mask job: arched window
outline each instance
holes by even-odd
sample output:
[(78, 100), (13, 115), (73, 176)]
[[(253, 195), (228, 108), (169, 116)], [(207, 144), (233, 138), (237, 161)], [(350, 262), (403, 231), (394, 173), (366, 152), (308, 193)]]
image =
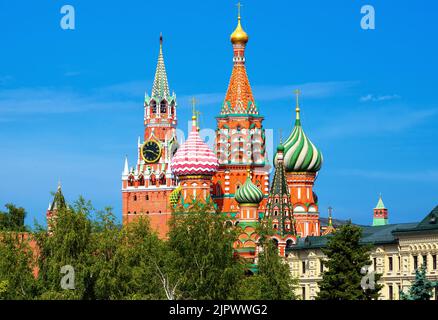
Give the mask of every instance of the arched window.
[(176, 102), (172, 101), (170, 110), (172, 117), (175, 113), (175, 103)]
[(134, 186), (134, 177), (132, 176), (131, 175), (128, 179), (128, 186)]
[(165, 185), (166, 183), (166, 178), (164, 174), (163, 173), (160, 177), (159, 181), (160, 185)]
[(133, 198), (135, 202), (136, 200), (137, 202), (137, 196), (135, 194)]
[(156, 102), (155, 100), (151, 100), (150, 105), (152, 114), (156, 114), (157, 112), (157, 107)]
[(166, 113), (167, 111), (167, 104), (166, 100), (163, 99), (160, 103), (160, 113)]
[(152, 185), (156, 185), (156, 178), (154, 174), (152, 174), (150, 178), (151, 183)]
[(293, 240), (289, 239), (286, 241), (286, 248), (291, 248), (292, 247), (294, 243), (293, 244)]
[(149, 200), (149, 195), (146, 195), (145, 199), (146, 197), (146, 200)]
[(139, 178), (139, 186), (144, 186), (145, 185), (145, 181), (143, 176), (141, 175)]

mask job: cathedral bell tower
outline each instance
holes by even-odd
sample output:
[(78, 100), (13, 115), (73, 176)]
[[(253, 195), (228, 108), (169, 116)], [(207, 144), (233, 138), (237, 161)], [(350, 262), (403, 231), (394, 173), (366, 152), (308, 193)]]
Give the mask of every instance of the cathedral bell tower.
[(220, 211), (234, 218), (239, 211), (239, 206), (235, 199), (238, 190), (245, 182), (247, 178), (247, 167), (252, 171), (256, 187), (263, 193), (263, 199), (259, 205), (258, 212), (263, 213), (265, 209), (266, 200), (269, 190), (269, 167), (265, 147), (265, 131), (262, 125), (263, 117), (259, 114), (259, 110), (254, 99), (246, 71), (245, 62), (245, 49), (249, 38), (246, 32), (242, 29), (239, 4), (239, 10), (237, 26), (230, 38), (233, 48), (233, 68), (227, 91), (222, 105), (220, 114), (216, 117), (217, 123), (215, 150), (219, 163), (219, 169), (213, 178), (213, 197)]
[(176, 111), (177, 105), (175, 93), (170, 94), (163, 54), (163, 39), (161, 34), (158, 59), (151, 95), (146, 94), (144, 102), (144, 132), (143, 139), (138, 138), (137, 149), (138, 154), (136, 165), (130, 168), (126, 157), (122, 178), (122, 204), (123, 224), (127, 223), (141, 216), (146, 216), (150, 219), (151, 227), (157, 231), (161, 237), (165, 237), (168, 230), (167, 222), (170, 218), (171, 212), (169, 201), (169, 195), (176, 187), (175, 178), (170, 168), (170, 162), (177, 149), (176, 128), (177, 120)]

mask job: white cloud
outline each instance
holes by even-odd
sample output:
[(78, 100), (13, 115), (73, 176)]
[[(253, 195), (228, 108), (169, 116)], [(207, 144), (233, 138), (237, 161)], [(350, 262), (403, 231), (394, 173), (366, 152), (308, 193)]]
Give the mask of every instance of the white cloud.
[(386, 95), (378, 95), (368, 94), (364, 96), (363, 96), (359, 99), (361, 103), (362, 102), (371, 102), (369, 101), (376, 102), (385, 101), (401, 99), (401, 96), (397, 95), (398, 94)]

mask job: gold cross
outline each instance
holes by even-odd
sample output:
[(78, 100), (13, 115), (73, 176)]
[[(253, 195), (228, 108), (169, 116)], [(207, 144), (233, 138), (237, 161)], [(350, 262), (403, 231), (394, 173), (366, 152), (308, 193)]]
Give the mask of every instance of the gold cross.
[(191, 102), (192, 106), (192, 110), (193, 116), (196, 116), (196, 105), (198, 101), (197, 100), (195, 97), (192, 97)]
[(240, 0), (237, 4), (238, 10), (238, 17), (240, 20), (240, 15), (241, 7), (243, 6), (240, 2)]

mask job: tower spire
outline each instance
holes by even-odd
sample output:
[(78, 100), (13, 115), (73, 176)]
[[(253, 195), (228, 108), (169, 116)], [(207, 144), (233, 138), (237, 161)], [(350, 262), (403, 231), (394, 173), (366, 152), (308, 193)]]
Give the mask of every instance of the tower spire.
[(168, 81), (164, 61), (162, 45), (163, 45), (163, 37), (161, 32), (160, 34), (160, 44), (158, 60), (155, 75), (152, 91), (152, 97), (159, 101), (170, 96)]

